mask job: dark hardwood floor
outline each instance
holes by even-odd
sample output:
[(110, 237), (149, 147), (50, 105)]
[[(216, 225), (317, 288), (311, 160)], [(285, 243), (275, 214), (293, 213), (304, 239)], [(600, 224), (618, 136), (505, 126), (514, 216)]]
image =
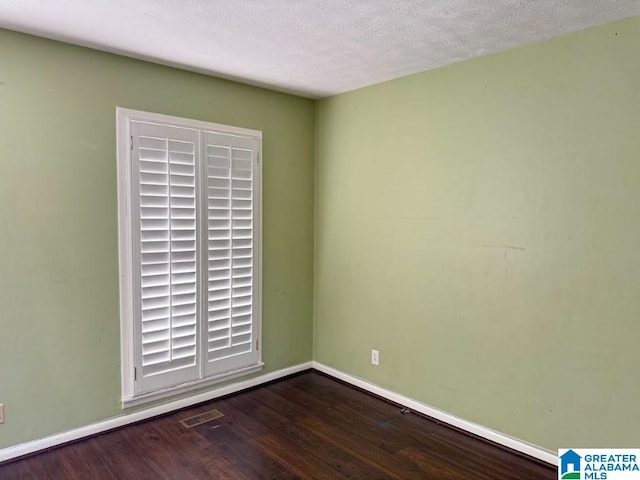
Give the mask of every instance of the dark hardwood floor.
[[(371, 480), (380, 479), (411, 479), (540, 480), (557, 478), (556, 469), (533, 461), (412, 413), (402, 414), (400, 408), (315, 372), (308, 372), (269, 385), (108, 433), (0, 466), (0, 480), (27, 479), (171, 479), (307, 479), (312, 480), (335, 479)], [(183, 426), (179, 421), (215, 408), (223, 413), (223, 417), (190, 429)]]

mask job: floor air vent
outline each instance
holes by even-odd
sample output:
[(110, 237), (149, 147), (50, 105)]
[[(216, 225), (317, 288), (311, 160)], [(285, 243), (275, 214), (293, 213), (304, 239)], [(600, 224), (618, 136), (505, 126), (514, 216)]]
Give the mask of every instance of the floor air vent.
[(224, 416), (220, 411), (214, 409), (195, 416), (184, 419), (179, 422), (186, 428), (192, 428), (200, 425), (207, 422), (220, 418)]

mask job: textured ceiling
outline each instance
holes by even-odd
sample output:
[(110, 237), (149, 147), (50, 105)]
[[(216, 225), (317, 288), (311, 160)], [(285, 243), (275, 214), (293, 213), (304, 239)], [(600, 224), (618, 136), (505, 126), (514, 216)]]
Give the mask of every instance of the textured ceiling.
[(0, 26), (78, 44), (315, 98), (331, 95), (589, 27), (640, 14), (640, 0), (267, 0), (0, 0)]

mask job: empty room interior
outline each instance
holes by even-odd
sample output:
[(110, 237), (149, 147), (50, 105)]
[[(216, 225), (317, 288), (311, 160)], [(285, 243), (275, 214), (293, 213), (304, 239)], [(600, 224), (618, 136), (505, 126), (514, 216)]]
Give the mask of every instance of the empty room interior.
[(634, 0), (504, 1), (233, 1), (2, 0), (0, 10), (0, 478), (363, 478), (557, 479), (558, 448), (640, 448), (640, 2)]

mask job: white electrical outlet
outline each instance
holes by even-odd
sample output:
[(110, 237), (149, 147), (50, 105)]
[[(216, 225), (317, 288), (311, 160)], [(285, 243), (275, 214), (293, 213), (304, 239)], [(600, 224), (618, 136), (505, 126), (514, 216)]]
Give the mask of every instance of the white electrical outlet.
[(376, 366), (380, 365), (379, 364), (379, 351), (372, 349), (371, 352), (371, 363)]
[(4, 422), (4, 404), (2, 403), (0, 403), (0, 424), (3, 424)]

